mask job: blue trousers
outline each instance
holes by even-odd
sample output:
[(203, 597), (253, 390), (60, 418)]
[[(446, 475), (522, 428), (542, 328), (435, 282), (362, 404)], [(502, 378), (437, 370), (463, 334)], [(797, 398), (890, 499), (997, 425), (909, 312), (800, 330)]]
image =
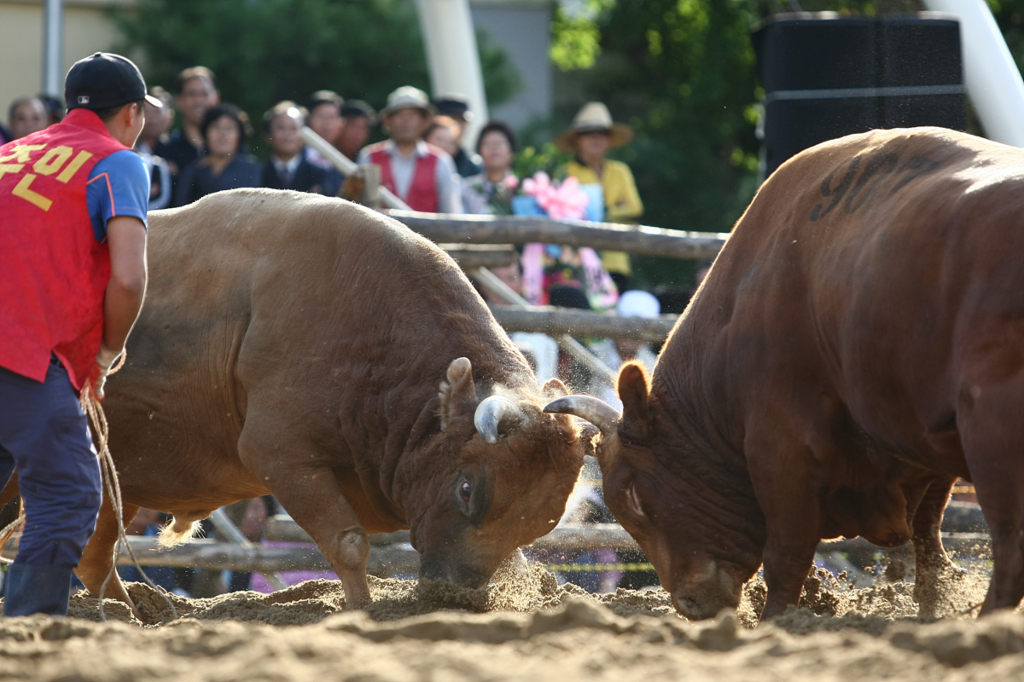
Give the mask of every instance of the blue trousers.
[(25, 564), (73, 567), (78, 565), (85, 546), (94, 531), (102, 498), (101, 475), (87, 420), (64, 367), (52, 356), (45, 382), (40, 383), (0, 367), (0, 486), (6, 485), (14, 470), (18, 471), (20, 492), (25, 501), (26, 523), (14, 564)]

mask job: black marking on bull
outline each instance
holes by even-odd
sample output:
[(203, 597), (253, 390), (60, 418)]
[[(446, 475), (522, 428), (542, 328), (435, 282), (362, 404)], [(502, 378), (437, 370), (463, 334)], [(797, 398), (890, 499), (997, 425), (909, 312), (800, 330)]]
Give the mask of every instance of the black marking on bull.
[(900, 168), (899, 173), (904, 174), (901, 180), (894, 185), (889, 193), (892, 194), (903, 188), (906, 184), (923, 175), (933, 172), (941, 166), (940, 162), (929, 159), (919, 156), (915, 156), (910, 159)]
[[(809, 219), (813, 222), (825, 217), (835, 209), (844, 199), (843, 212), (850, 215), (860, 209), (885, 181), (893, 181), (887, 196), (891, 196), (919, 177), (932, 172), (941, 167), (939, 162), (920, 156), (914, 156), (901, 165), (898, 154), (887, 152), (880, 152), (864, 159), (860, 156), (855, 156), (842, 163), (830, 172), (821, 182), (821, 193), (822, 197), (831, 199), (827, 206), (822, 203), (816, 204), (810, 213)], [(836, 187), (832, 187), (833, 180), (845, 167), (845, 172)]]
[[(812, 210), (810, 217), (811, 221), (816, 221), (828, 215), (839, 203), (852, 185), (861, 161), (861, 156), (855, 156), (847, 162), (841, 164), (826, 176), (821, 185), (821, 193), (823, 197), (832, 196), (832, 202), (822, 211), (822, 204), (816, 205)], [(840, 183), (835, 189), (831, 189), (831, 182), (836, 173), (849, 162), (849, 167)]]

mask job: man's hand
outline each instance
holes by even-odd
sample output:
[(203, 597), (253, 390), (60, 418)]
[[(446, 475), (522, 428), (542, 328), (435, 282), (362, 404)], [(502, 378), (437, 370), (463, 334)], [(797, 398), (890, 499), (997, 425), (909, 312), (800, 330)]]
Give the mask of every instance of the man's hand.
[(105, 343), (101, 343), (101, 347), (96, 357), (97, 373), (94, 386), (97, 399), (101, 400), (105, 397), (104, 388), (106, 379), (111, 367), (122, 351), (114, 351), (107, 347)]

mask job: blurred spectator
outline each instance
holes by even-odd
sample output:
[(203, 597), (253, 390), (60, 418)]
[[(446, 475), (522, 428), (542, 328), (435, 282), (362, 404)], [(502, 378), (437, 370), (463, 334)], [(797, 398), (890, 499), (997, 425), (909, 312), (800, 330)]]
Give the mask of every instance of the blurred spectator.
[[(593, 375), (589, 368), (563, 349), (559, 347), (556, 376), (570, 388), (570, 392), (583, 392), (593, 381)], [(548, 304), (556, 307), (583, 310), (588, 311), (592, 310), (587, 297), (583, 290), (572, 284), (566, 283), (559, 283), (550, 287)]]
[(348, 158), (355, 161), (360, 150), (364, 147), (369, 136), (370, 131), (377, 121), (376, 112), (370, 105), (361, 100), (349, 100), (343, 106), (341, 112), (344, 123), (336, 147)]
[[(291, 101), (281, 101), (265, 113), (263, 119), (263, 132), (271, 148), (271, 158), (264, 164), (261, 175), (261, 186), (276, 189), (290, 189), (303, 192), (322, 193), (328, 178), (327, 169), (321, 165), (311, 163), (303, 153), (304, 145), (299, 133), (305, 125), (306, 111)], [(338, 187), (333, 187), (335, 193)]]
[[(310, 128), (337, 149), (346, 120), (342, 117), (344, 101), (341, 96), (331, 90), (319, 90), (312, 95), (308, 109), (307, 124)], [(333, 196), (337, 196), (346, 176), (314, 148), (307, 145), (304, 149), (305, 158), (311, 163), (327, 170), (327, 178), (324, 182), (322, 194)]]
[(159, 85), (149, 89), (149, 94), (160, 100), (163, 104), (163, 108), (158, 108), (146, 102), (144, 106), (145, 110), (145, 122), (136, 145), (138, 151), (152, 154), (156, 154), (156, 149), (159, 145), (168, 143), (170, 139), (167, 133), (173, 120), (174, 111), (171, 105), (171, 95)]
[(517, 150), (516, 136), (509, 125), (501, 121), (494, 120), (489, 122), (481, 129), (476, 148), (477, 153), (482, 157), (484, 171), (479, 174), (466, 178), (463, 184), (463, 203), (465, 212), (472, 214), (511, 214), (510, 200), (519, 182), (511, 170)]
[(167, 160), (172, 173), (176, 176), (204, 153), (205, 143), (202, 128), (205, 112), (220, 103), (220, 95), (216, 88), (215, 77), (211, 70), (202, 66), (194, 66), (184, 70), (178, 75), (176, 104), (177, 110), (182, 117), (181, 127), (173, 132), (166, 143), (160, 143), (155, 150), (156, 154)]
[[(342, 116), (343, 98), (335, 92), (328, 90), (319, 90), (313, 94), (309, 102), (307, 119), (309, 127), (321, 137), (332, 145), (337, 147), (340, 135), (345, 125), (345, 120)], [(308, 149), (309, 154), (316, 154), (316, 150)]]
[(467, 126), (472, 117), (466, 97), (457, 93), (453, 93), (440, 98), (434, 103), (439, 114), (449, 117), (455, 121), (457, 126), (455, 133), (455, 143), (456, 151), (452, 154), (459, 176), (468, 177), (480, 174), (482, 169), (477, 159), (472, 159), (467, 155), (462, 146), (462, 140)]
[[(575, 159), (569, 162), (566, 169), (568, 176), (577, 178), (581, 184), (599, 183), (603, 189), (605, 205), (605, 220), (613, 222), (629, 222), (638, 218), (643, 212), (643, 205), (639, 196), (632, 173), (625, 163), (604, 158), (607, 152), (623, 146), (633, 138), (633, 130), (627, 125), (614, 122), (606, 106), (599, 102), (588, 102), (578, 112), (570, 128), (559, 135), (555, 140), (555, 145), (561, 150), (575, 155)], [(628, 253), (616, 251), (606, 251), (602, 255), (605, 266), (623, 289), (631, 273), (631, 265)]]
[(419, 139), (429, 124), (433, 111), (426, 94), (420, 89), (410, 86), (402, 86), (389, 94), (387, 107), (382, 111), (382, 122), (391, 139), (368, 146), (359, 152), (359, 164), (373, 163), (381, 167), (381, 184), (394, 193), (416, 211), (451, 213), (462, 213), (461, 197), (454, 179), (455, 169), (452, 157)]
[[(130, 523), (125, 529), (125, 534), (139, 536), (156, 537), (160, 529), (169, 519), (168, 515), (149, 509), (141, 508)], [(174, 568), (164, 566), (145, 566), (144, 571), (146, 576), (155, 584), (176, 595), (188, 597), (190, 593), (177, 585)], [(128, 582), (145, 582), (142, 576), (134, 565), (118, 566), (117, 572), (122, 580)]]
[[(241, 501), (223, 508), (228, 517), (248, 540), (255, 544), (260, 544), (264, 528), (268, 519), (274, 514), (277, 507), (276, 500), (270, 495)], [(252, 576), (252, 572), (234, 570), (230, 572), (230, 580), (226, 586), (228, 591), (232, 592), (249, 590)]]
[[(528, 243), (524, 247), (521, 259), (523, 286), (522, 294), (530, 304), (603, 311), (614, 305), (619, 296), (614, 283), (601, 264), (596, 252), (588, 247), (576, 248), (552, 244)], [(560, 350), (558, 362), (557, 376), (564, 382), (580, 388), (587, 386), (591, 379), (590, 370)]]
[(47, 126), (52, 124), (61, 122), (66, 114), (66, 110), (63, 102), (58, 96), (43, 94), (39, 94), (38, 99), (43, 102), (47, 112), (48, 119)]
[(160, 142), (168, 139), (166, 133), (173, 118), (173, 111), (170, 107), (171, 97), (163, 87), (155, 86), (149, 90), (149, 94), (159, 99), (163, 104), (163, 108), (157, 108), (148, 102), (144, 102), (145, 114), (145, 122), (135, 147), (145, 162), (150, 173), (150, 190), (149, 211), (169, 207), (172, 197), (172, 180), (169, 166), (165, 159), (154, 154), (154, 149)]
[(260, 165), (250, 155), (240, 152), (250, 132), (250, 127), (246, 115), (233, 105), (223, 104), (207, 110), (200, 125), (200, 133), (207, 151), (205, 156), (189, 164), (181, 173), (175, 188), (173, 206), (186, 205), (208, 194), (229, 189), (260, 186)]
[(456, 134), (458, 127), (454, 120), (446, 116), (435, 116), (426, 129), (423, 134), (423, 138), (426, 142), (435, 146), (454, 157), (455, 152), (457, 151)]
[(618, 290), (594, 250), (588, 247), (577, 248), (553, 244), (530, 243), (525, 245), (522, 257), (522, 267), (524, 284), (523, 295), (533, 305), (559, 305), (550, 299), (552, 290), (557, 287), (567, 287), (579, 291), (590, 310), (604, 311), (615, 305), (618, 299)]
[[(653, 371), (657, 357), (655, 352), (650, 345), (639, 340), (630, 338), (618, 338), (616, 339), (602, 339), (591, 344), (590, 348), (594, 354), (613, 370), (619, 369), (625, 362), (636, 361), (643, 365), (649, 376)], [(660, 303), (654, 295), (646, 291), (638, 290), (630, 290), (622, 293), (616, 306), (616, 313), (622, 317), (637, 317), (649, 319), (658, 317), (660, 313)], [(598, 386), (592, 386), (591, 394), (601, 398), (618, 409), (622, 408), (615, 389), (602, 383)]]
[[(556, 341), (546, 334), (529, 332), (510, 332), (509, 336), (528, 360), (541, 386), (547, 380), (557, 376), (559, 347)], [(518, 260), (507, 266), (489, 268), (494, 274), (516, 293), (522, 295), (522, 280), (520, 266)], [(487, 303), (493, 305), (504, 305), (507, 300), (478, 285), (476, 286)]]
[(44, 129), (49, 125), (49, 114), (43, 101), (36, 97), (24, 97), (15, 100), (11, 103), (8, 116), (10, 139), (14, 140)]

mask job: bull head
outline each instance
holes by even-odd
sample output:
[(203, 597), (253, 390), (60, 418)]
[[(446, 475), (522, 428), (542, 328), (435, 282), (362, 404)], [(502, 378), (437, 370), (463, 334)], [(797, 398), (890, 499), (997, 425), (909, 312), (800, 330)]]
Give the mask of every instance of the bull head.
[[(545, 414), (531, 392), (505, 386), (501, 393), (478, 398), (469, 359), (461, 357), (451, 362), (439, 390), (442, 454), (434, 452), (430, 474), (421, 476), (424, 493), (412, 496), (429, 498), (429, 505), (410, 514), (411, 541), (422, 552), (421, 576), (430, 579), (442, 579), (470, 588), (484, 585), (502, 562), (519, 547), (549, 532), (561, 517), (583, 461), (583, 448), (578, 431), (566, 416)], [(555, 379), (543, 388), (547, 399), (567, 395), (566, 389)]]
[(758, 553), (752, 561), (738, 561), (733, 551), (718, 557), (693, 549), (706, 544), (695, 521), (697, 507), (710, 497), (706, 483), (691, 474), (679, 475), (680, 469), (666, 467), (662, 458), (680, 457), (680, 453), (659, 433), (653, 430), (647, 377), (641, 366), (631, 363), (624, 366), (619, 374), (618, 391), (624, 407), (621, 415), (607, 403), (591, 396), (575, 395), (555, 400), (545, 407), (545, 411), (574, 415), (593, 423), (601, 431), (601, 442), (595, 447), (603, 478), (604, 498), (610, 510), (637, 542), (654, 566), (665, 589), (671, 593), (677, 610), (688, 619), (713, 618), (722, 607), (737, 607), (743, 582), (750, 577), (760, 561)]

